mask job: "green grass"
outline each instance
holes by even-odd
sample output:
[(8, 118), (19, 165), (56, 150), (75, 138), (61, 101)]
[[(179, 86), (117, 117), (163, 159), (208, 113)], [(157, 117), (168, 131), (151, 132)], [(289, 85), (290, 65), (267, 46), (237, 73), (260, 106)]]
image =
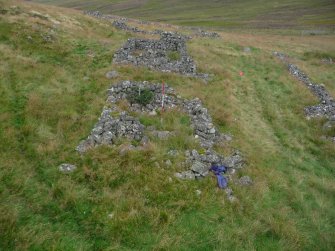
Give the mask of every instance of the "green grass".
[[(305, 120), (302, 109), (317, 102), (308, 89), (289, 75), (285, 66), (271, 55), (271, 51), (283, 48), (315, 81), (326, 80), (325, 85), (331, 89), (335, 79), (333, 65), (318, 65), (319, 55), (334, 55), (334, 37), (265, 36), (223, 33), (224, 40), (193, 39), (188, 42), (188, 48), (200, 71), (212, 73), (216, 75), (206, 86), (201, 80), (124, 65), (111, 65), (112, 55), (130, 35), (118, 31), (101, 21), (86, 17), (74, 11), (36, 5), (29, 3), (9, 3), (0, 7), (8, 9), (10, 5), (18, 4), (22, 11), (12, 14), (0, 15), (0, 122), (0, 250), (231, 250), (333, 250), (335, 246), (335, 219), (334, 144), (322, 139), (322, 120)], [(223, 191), (217, 189), (214, 175), (198, 181), (181, 181), (174, 178), (174, 172), (184, 170), (179, 164), (183, 159), (183, 155), (173, 158), (166, 153), (171, 150), (201, 149), (192, 136), (189, 118), (179, 111), (168, 111), (155, 117), (141, 116), (141, 123), (156, 126), (157, 130), (174, 130), (177, 134), (165, 141), (152, 138), (150, 145), (144, 151), (132, 151), (120, 156), (120, 146), (94, 148), (81, 157), (74, 150), (80, 140), (86, 137), (96, 122), (105, 103), (106, 91), (111, 84), (104, 74), (112, 69), (117, 70), (121, 76), (115, 82), (126, 79), (139, 81), (146, 80), (160, 83), (162, 79), (184, 97), (190, 98), (197, 97), (201, 98), (220, 130), (234, 135), (234, 141), (218, 151), (229, 152), (237, 147), (245, 156), (248, 167), (237, 174), (251, 176), (255, 184), (248, 188), (231, 184), (238, 201), (229, 204)], [(58, 165), (65, 162), (76, 164), (78, 168), (73, 174), (65, 175), (58, 171)], [(50, 19), (29, 16), (30, 10), (36, 10), (61, 22), (56, 28)], [(50, 29), (54, 29), (52, 42), (44, 42), (43, 35), (50, 33)], [(250, 54), (243, 53), (244, 45), (253, 48)], [(166, 159), (171, 159), (172, 166), (165, 166)], [(201, 190), (201, 196), (197, 195), (196, 190)], [(244, 77), (238, 76), (243, 69)]]
[(179, 52), (175, 51), (169, 51), (167, 54), (168, 58), (173, 61), (177, 61), (181, 59), (181, 56)]
[(333, 27), (335, 23), (335, 5), (333, 1), (329, 0), (315, 1), (311, 0), (281, 1), (256, 0), (220, 1), (188, 0), (175, 0), (171, 1), (155, 0), (143, 1), (97, 0), (93, 1), (81, 0), (62, 1), (46, 0), (34, 0), (37, 2), (50, 4), (87, 10), (98, 10), (104, 13), (114, 14), (154, 21), (162, 21), (170, 23), (193, 26), (215, 27), (227, 29), (234, 28), (278, 29), (303, 29), (329, 30), (333, 32)]

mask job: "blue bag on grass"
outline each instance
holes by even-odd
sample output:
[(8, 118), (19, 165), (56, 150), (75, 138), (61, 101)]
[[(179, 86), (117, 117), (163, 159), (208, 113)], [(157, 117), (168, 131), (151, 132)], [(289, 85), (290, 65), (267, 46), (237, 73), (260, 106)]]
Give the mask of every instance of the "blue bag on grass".
[(213, 171), (217, 178), (218, 187), (223, 189), (227, 187), (228, 183), (227, 178), (221, 174), (226, 172), (226, 168), (222, 165), (221, 166), (217, 165), (213, 165), (210, 170)]

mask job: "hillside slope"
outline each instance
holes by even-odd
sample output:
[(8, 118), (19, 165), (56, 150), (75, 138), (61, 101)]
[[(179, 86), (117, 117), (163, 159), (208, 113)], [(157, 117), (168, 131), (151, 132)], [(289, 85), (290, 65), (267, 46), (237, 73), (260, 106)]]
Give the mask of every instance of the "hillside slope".
[(241, 0), (235, 1), (225, 0), (221, 1), (211, 0), (207, 1), (201, 0), (176, 0), (170, 1), (158, 0), (129, 0), (125, 1), (115, 0), (97, 0), (93, 1), (81, 0), (68, 0), (64, 1), (44, 0), (34, 0), (37, 2), (86, 10), (98, 10), (107, 14), (113, 14), (153, 21), (161, 21), (178, 24), (196, 26), (220, 27), (227, 29), (231, 28), (274, 29), (329, 30), (334, 32), (335, 22), (335, 3), (331, 0), (322, 0), (318, 1), (310, 0), (297, 0), (293, 1), (287, 0), (282, 1), (266, 0)]
[[(324, 135), (333, 136), (335, 132), (322, 130), (324, 119), (307, 120), (303, 112), (304, 106), (316, 104), (317, 100), (306, 87), (289, 75), (285, 66), (272, 55), (272, 51), (283, 51), (316, 82), (321, 82), (335, 96), (335, 64), (323, 64), (321, 58), (335, 57), (335, 36), (289, 36), (255, 35), (220, 32), (221, 38), (193, 38), (187, 42), (188, 53), (195, 59), (199, 72), (213, 73), (214, 77), (206, 84), (200, 79), (150, 70), (146, 68), (112, 63), (113, 55), (128, 38), (148, 36), (116, 30), (110, 22), (86, 16), (79, 11), (18, 1), (0, 2), (0, 201), (0, 250), (250, 250), (333, 250), (335, 246), (335, 214), (334, 193), (335, 144), (325, 139)], [(167, 154), (173, 148), (182, 152), (190, 146), (198, 147), (189, 133), (189, 120), (176, 111), (167, 111), (159, 117), (142, 117), (142, 122), (178, 131), (180, 137), (173, 137), (165, 141), (154, 140), (145, 151), (131, 151), (121, 155), (122, 145), (96, 147), (81, 157), (75, 150), (80, 140), (85, 139), (98, 119), (107, 97), (107, 89), (121, 80), (151, 81), (157, 83), (164, 81), (171, 86), (183, 97), (190, 98), (199, 97), (207, 108), (219, 130), (233, 135), (233, 141), (217, 149), (226, 155), (238, 148), (244, 155), (248, 165), (237, 174), (251, 176), (254, 185), (247, 187), (230, 184), (237, 199), (234, 203), (229, 202), (224, 191), (217, 188), (215, 176), (211, 175), (201, 180), (181, 181), (173, 176), (180, 168), (181, 159), (172, 159)], [(76, 164), (78, 169), (70, 174), (62, 174), (57, 167), (64, 162)], [(120, 75), (112, 80), (106, 79), (105, 73), (115, 69)], [(154, 25), (140, 25), (144, 29), (156, 29)], [(181, 27), (167, 27), (186, 33)], [(167, 166), (167, 157), (172, 160)]]

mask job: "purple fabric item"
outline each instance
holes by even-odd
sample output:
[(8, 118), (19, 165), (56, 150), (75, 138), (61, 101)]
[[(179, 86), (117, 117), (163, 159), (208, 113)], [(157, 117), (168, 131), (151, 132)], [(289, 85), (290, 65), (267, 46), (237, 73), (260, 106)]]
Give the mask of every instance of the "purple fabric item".
[(218, 166), (214, 165), (216, 166), (212, 166), (210, 170), (213, 171), (217, 178), (217, 181), (219, 188), (223, 189), (227, 187), (228, 183), (227, 179), (221, 174), (225, 172), (226, 172), (226, 168), (223, 166)]
[(222, 165), (213, 165), (210, 170), (212, 170), (216, 175), (222, 173), (222, 172), (225, 173), (226, 171), (226, 167)]

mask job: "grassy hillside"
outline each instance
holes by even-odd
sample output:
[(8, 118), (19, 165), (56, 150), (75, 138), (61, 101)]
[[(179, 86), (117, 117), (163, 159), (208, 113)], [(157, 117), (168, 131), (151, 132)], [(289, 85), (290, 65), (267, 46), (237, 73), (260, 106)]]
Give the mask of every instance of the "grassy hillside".
[(117, 0), (97, 0), (93, 1), (81, 0), (35, 0), (36, 2), (45, 3), (85, 10), (98, 10), (104, 13), (114, 14), (154, 21), (164, 21), (170, 23), (195, 26), (202, 26), (228, 28), (279, 29), (314, 29), (329, 30), (334, 31), (335, 23), (335, 4), (333, 0), (294, 0), (296, 1), (286, 0), (277, 1), (271, 0), (224, 0), (220, 1), (214, 0), (171, 0), (167, 1), (163, 0), (129, 0), (125, 1)]
[[(335, 165), (334, 144), (322, 139), (322, 120), (305, 120), (303, 112), (304, 106), (314, 104), (318, 101), (304, 86), (289, 75), (285, 66), (271, 55), (272, 50), (284, 51), (316, 81), (321, 81), (335, 95), (335, 65), (321, 64), (320, 57), (329, 56), (335, 58), (335, 36), (292, 36), (252, 35), (221, 32), (222, 39), (193, 39), (188, 42), (188, 48), (200, 71), (214, 73), (216, 77), (206, 85), (200, 80), (123, 65), (111, 65), (112, 55), (132, 34), (117, 31), (108, 23), (85, 16), (75, 10), (11, 1), (0, 4), (0, 191), (0, 250), (261, 250), (335, 250), (335, 192), (334, 169)], [(112, 83), (103, 76), (112, 68), (121, 74), (113, 83), (122, 80), (147, 80), (155, 82), (165, 81), (172, 86), (184, 97), (198, 97), (202, 99), (220, 130), (233, 134), (234, 141), (221, 150), (241, 149), (249, 165), (238, 175), (249, 175), (255, 182), (250, 188), (231, 185), (238, 199), (237, 203), (228, 203), (224, 191), (217, 189), (215, 177), (211, 176), (199, 181), (180, 181), (172, 177), (178, 168), (177, 163), (168, 168), (155, 166), (152, 160), (164, 163), (166, 150), (172, 146), (182, 150), (186, 143), (173, 137), (165, 142), (153, 142), (151, 147), (144, 152), (133, 151), (123, 156), (119, 154), (119, 147), (99, 147), (80, 157), (74, 150), (80, 140), (86, 137), (98, 119), (106, 98), (106, 91)], [(167, 112), (162, 121), (164, 126), (177, 128), (186, 135), (185, 122), (181, 115)], [(69, 176), (60, 173), (57, 166), (64, 162), (75, 163), (79, 168)], [(244, 45), (251, 48), (250, 54), (243, 51)], [(241, 69), (246, 74), (242, 77), (238, 76)], [(196, 190), (202, 190), (199, 197)]]

